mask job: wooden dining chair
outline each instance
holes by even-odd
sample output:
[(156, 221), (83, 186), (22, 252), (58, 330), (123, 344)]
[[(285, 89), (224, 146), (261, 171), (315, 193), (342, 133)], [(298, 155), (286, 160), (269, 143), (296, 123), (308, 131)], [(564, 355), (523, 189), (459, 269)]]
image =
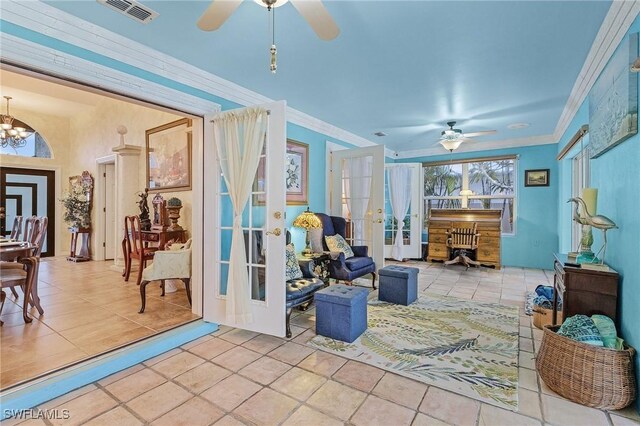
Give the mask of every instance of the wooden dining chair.
[[(29, 237), (25, 241), (35, 245), (36, 247), (32, 254), (34, 258), (38, 259), (30, 292), (31, 293), (30, 304), (35, 307), (41, 315), (44, 313), (40, 303), (40, 299), (38, 295), (38, 282), (39, 262), (43, 248), (47, 233), (48, 221), (48, 217), (44, 216), (40, 217), (33, 216), (28, 218), (25, 227), (25, 237)], [(2, 271), (17, 270), (22, 270), (26, 267), (20, 262), (2, 262), (0, 268)], [(9, 287), (16, 300), (20, 297), (15, 288), (19, 286), (25, 290), (24, 285), (8, 285), (3, 287)]]
[(136, 284), (140, 285), (142, 273), (148, 261), (153, 259), (155, 251), (157, 251), (157, 248), (144, 247), (144, 241), (142, 240), (140, 220), (138, 216), (125, 216), (125, 251), (127, 255), (125, 257), (125, 281), (128, 281), (130, 275), (132, 260), (134, 259), (138, 260), (138, 271)]
[(19, 239), (22, 231), (22, 226), (23, 220), (22, 216), (16, 216), (15, 215), (11, 233), (9, 238), (13, 240), (15, 240)]
[[(22, 267), (11, 269), (3, 270), (0, 276), (0, 289), (5, 288), (9, 288), (15, 291), (15, 287), (22, 287), (25, 295), (23, 302), (23, 318), (25, 323), (29, 323), (33, 321), (28, 314), (28, 307), (31, 300), (30, 296), (32, 287), (37, 275), (37, 269), (39, 265), (39, 259), (36, 257), (27, 257), (19, 259), (17, 263)], [(0, 304), (0, 315), (1, 315), (5, 297), (0, 296), (3, 300)]]

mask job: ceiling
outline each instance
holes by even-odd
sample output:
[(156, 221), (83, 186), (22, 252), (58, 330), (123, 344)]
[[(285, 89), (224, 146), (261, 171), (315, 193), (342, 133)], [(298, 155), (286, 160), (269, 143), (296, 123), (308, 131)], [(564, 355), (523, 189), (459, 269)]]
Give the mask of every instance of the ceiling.
[[(274, 76), (268, 71), (270, 38), (266, 10), (250, 0), (246, 0), (218, 31), (207, 33), (196, 28), (196, 21), (208, 5), (208, 1), (141, 1), (161, 15), (153, 22), (143, 25), (92, 0), (76, 1), (55, 0), (47, 2), (53, 6), (196, 66), (273, 99), (284, 99), (294, 108), (397, 151), (434, 147), (446, 122), (454, 119), (465, 132), (497, 129), (497, 134), (477, 138), (475, 143), (552, 134), (575, 81), (610, 5), (611, 1), (324, 1), (341, 30), (339, 38), (328, 42), (319, 40), (291, 4), (276, 9), (276, 41), (278, 48), (278, 72)], [(527, 122), (529, 127), (517, 130), (507, 129), (508, 124)], [(389, 135), (381, 139), (372, 134), (379, 130)]]
[[(4, 70), (0, 70), (0, 96), (9, 96), (13, 97), (10, 103), (11, 110), (21, 110), (62, 117), (70, 118), (86, 111), (96, 106), (102, 97), (92, 93), (57, 84)], [(6, 113), (4, 104), (2, 105), (2, 113)]]

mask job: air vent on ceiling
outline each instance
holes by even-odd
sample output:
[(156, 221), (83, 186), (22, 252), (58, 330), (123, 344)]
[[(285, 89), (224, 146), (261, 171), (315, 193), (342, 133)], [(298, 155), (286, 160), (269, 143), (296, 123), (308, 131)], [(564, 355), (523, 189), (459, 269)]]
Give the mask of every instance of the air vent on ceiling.
[(159, 14), (151, 9), (141, 4), (134, 0), (97, 0), (97, 2), (102, 4), (137, 21), (145, 24), (156, 18)]
[(388, 135), (386, 133), (382, 131), (377, 131), (379, 132), (376, 132), (373, 134), (379, 137), (383, 137)]

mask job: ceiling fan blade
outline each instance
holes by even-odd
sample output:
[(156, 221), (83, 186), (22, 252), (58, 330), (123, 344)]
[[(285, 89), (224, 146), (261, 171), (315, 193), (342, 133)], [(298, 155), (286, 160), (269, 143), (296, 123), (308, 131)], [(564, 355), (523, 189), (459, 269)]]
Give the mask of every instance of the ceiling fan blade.
[(339, 35), (340, 31), (337, 25), (325, 7), (321, 0), (290, 0), (293, 5), (308, 23), (321, 40), (331, 40), (335, 38)]
[(213, 0), (210, 5), (197, 22), (197, 26), (202, 30), (207, 31), (214, 31), (221, 27), (224, 23), (242, 2), (242, 0)]
[(480, 136), (489, 135), (497, 133), (497, 131), (495, 130), (490, 130), (486, 131), (482, 131), (478, 132), (466, 133), (465, 132), (464, 137), (476, 137)]

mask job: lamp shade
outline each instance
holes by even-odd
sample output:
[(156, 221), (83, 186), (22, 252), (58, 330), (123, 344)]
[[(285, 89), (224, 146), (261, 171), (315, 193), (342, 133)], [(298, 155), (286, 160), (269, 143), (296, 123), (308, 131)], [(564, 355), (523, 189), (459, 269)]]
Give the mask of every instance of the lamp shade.
[(322, 223), (318, 217), (312, 212), (307, 207), (307, 210), (301, 213), (293, 222), (293, 226), (302, 228), (306, 229), (317, 228), (322, 228)]
[(444, 139), (439, 141), (440, 144), (446, 149), (450, 151), (452, 151), (458, 148), (462, 143), (462, 139)]

